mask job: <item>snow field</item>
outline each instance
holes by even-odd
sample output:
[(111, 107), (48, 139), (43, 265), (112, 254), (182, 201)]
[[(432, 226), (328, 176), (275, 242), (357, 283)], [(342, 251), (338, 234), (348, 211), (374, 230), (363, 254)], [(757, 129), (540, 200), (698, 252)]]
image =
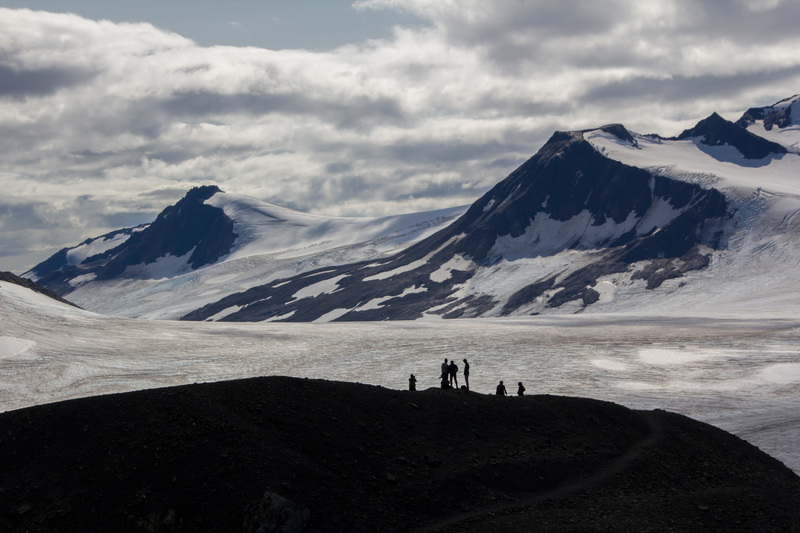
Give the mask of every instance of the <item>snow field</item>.
[(0, 282), (0, 355), (0, 396), (0, 411), (77, 397), (173, 385), (267, 375), (284, 375), (366, 383), (405, 390), (409, 374), (416, 374), (419, 390), (437, 386), (441, 359), (470, 360), (472, 390), (490, 395), (499, 380), (524, 383), (530, 394), (551, 394), (592, 397), (644, 409), (660, 408), (678, 412), (713, 424), (741, 436), (800, 472), (800, 426), (796, 408), (800, 399), (800, 320), (773, 318), (656, 317), (611, 315), (580, 315), (446, 321), (303, 324), (271, 323), (241, 324), (136, 320), (101, 316), (62, 305), (20, 287)]

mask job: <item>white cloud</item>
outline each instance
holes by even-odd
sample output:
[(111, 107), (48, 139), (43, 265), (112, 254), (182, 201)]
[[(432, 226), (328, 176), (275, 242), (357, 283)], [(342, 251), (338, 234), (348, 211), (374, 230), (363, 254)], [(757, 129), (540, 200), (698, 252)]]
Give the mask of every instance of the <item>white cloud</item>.
[[(635, 2), (631, 0), (591, 1), (364, 0), (355, 4), (358, 9), (394, 9), (412, 13), (430, 22), (423, 28), (396, 28), (392, 39), (358, 43), (323, 52), (199, 46), (192, 41), (149, 25), (93, 21), (70, 15), (0, 8), (0, 126), (5, 135), (0, 147), (0, 187), (7, 191), (0, 217), (7, 268), (31, 266), (25, 235), (42, 237), (53, 250), (118, 227), (121, 221), (146, 221), (193, 184), (216, 183), (224, 189), (327, 215), (379, 214), (467, 204), (537, 150), (555, 129), (585, 128), (620, 121), (637, 131), (674, 134), (714, 111), (735, 119), (749, 106), (768, 104), (800, 91), (800, 36), (794, 26), (800, 15), (798, 3), (773, 0)], [(47, 216), (32, 215), (51, 205)]]

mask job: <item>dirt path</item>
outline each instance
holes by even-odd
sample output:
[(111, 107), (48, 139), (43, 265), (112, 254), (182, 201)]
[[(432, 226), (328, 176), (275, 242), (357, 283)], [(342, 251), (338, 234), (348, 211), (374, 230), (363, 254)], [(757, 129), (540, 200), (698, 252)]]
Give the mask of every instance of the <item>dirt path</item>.
[(453, 516), (447, 519), (416, 530), (412, 533), (434, 533), (442, 531), (447, 531), (463, 523), (499, 514), (507, 514), (511, 511), (521, 511), (527, 507), (540, 504), (547, 501), (558, 500), (590, 488), (604, 484), (617, 474), (626, 470), (635, 459), (639, 458), (647, 448), (657, 444), (663, 438), (664, 432), (663, 425), (656, 411), (638, 411), (647, 423), (649, 432), (645, 437), (631, 446), (625, 453), (610, 461), (604, 466), (590, 475), (581, 479), (568, 479), (553, 489), (511, 502), (490, 507), (485, 507)]

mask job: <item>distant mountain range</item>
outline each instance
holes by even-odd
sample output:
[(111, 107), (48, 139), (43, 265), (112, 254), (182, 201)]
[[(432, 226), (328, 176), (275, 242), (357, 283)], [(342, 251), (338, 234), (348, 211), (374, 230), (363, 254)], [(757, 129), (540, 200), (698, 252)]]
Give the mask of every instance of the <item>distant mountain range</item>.
[(675, 138), (636, 134), (617, 124), (584, 131), (558, 132), (532, 157), (468, 208), (372, 219), (337, 219), (304, 214), (206, 186), (193, 189), (149, 225), (120, 230), (60, 251), (24, 275), (89, 310), (115, 315), (194, 320), (259, 321), (311, 321), (486, 317), (585, 312), (656, 314), (690, 313), (720, 315), (751, 313), (797, 316), (800, 287), (794, 271), (800, 262), (800, 95), (766, 107), (748, 109), (736, 123), (713, 114)]

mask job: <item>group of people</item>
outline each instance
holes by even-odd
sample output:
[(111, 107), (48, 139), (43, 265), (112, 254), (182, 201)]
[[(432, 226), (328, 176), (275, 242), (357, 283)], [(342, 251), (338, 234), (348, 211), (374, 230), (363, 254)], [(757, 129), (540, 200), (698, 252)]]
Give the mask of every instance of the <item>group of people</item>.
[[(458, 379), (457, 375), (459, 369), (455, 361), (445, 358), (441, 366), (441, 388), (444, 389), (458, 388)], [(463, 373), (465, 383), (461, 388), (469, 391), (469, 379), (470, 365), (467, 359), (463, 359), (464, 366)], [(501, 396), (507, 396), (507, 392), (503, 381), (500, 381), (496, 389), (496, 395)], [(413, 373), (409, 379), (409, 390), (416, 391), (416, 379)], [(526, 389), (521, 382), (518, 382), (517, 396), (523, 396)]]
[[(446, 357), (441, 367), (441, 389), (458, 388), (458, 380), (457, 376), (458, 372), (458, 367), (454, 359), (448, 363), (448, 359)], [(469, 364), (467, 359), (463, 359), (464, 367), (463, 372), (465, 384), (463, 387), (467, 390), (469, 390)]]
[[(496, 389), (496, 396), (507, 396), (507, 392), (503, 381), (501, 380), (498, 385)], [(522, 382), (518, 382), (518, 387), (517, 396), (523, 396), (526, 389), (525, 389)]]

